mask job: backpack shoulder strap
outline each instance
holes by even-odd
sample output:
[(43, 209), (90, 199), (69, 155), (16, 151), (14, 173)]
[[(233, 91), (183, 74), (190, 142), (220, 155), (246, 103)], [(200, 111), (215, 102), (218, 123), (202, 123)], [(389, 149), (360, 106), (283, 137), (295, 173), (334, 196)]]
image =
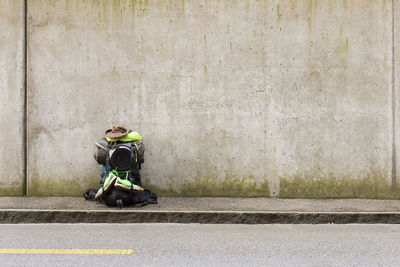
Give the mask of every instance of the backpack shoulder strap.
[(109, 154), (110, 150), (110, 145), (111, 147), (110, 143), (108, 143), (106, 151), (106, 156), (105, 169), (106, 167), (105, 172), (105, 176), (107, 177), (109, 173), (109, 169), (110, 163), (109, 164), (110, 158)]

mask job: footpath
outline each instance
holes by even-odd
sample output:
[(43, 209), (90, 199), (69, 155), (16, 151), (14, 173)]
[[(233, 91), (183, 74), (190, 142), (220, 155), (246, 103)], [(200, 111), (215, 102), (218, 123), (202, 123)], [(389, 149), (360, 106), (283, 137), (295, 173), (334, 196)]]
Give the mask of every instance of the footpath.
[(400, 223), (400, 200), (343, 199), (288, 199), (266, 198), (208, 198), (160, 197), (158, 205), (136, 206), (131, 206), (120, 209), (116, 207), (108, 207), (95, 201), (88, 201), (81, 197), (0, 197), (0, 223), (147, 223), (198, 223), (221, 224), (272, 224), (276, 223), (289, 224), (327, 224), (332, 223), (336, 224), (351, 223), (388, 223), (395, 224)]

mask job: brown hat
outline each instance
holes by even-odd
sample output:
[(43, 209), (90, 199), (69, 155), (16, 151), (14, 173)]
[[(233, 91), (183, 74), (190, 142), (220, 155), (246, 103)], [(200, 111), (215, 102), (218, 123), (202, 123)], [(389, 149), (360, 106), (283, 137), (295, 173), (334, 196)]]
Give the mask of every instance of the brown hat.
[(119, 126), (113, 126), (113, 128), (105, 131), (105, 137), (107, 138), (114, 139), (118, 139), (123, 137), (127, 135), (129, 132), (126, 128)]

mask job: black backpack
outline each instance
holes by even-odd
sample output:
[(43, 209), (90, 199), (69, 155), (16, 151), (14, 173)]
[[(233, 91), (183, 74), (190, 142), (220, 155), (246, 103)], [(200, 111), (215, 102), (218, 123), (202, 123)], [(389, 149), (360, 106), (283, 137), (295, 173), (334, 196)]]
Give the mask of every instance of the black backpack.
[[(95, 143), (97, 148), (94, 155), (97, 163), (102, 165), (102, 179), (100, 183), (103, 187), (104, 180), (110, 171), (115, 172), (120, 178), (128, 180), (137, 185), (141, 186), (141, 179), (139, 170), (141, 169), (141, 165), (144, 161), (144, 145), (142, 141), (118, 142), (108, 142), (104, 137)], [(157, 204), (157, 195), (149, 190), (145, 190), (140, 192), (127, 192), (112, 187), (109, 191), (104, 193), (104, 194), (98, 201), (109, 206), (117, 206), (121, 208), (132, 204), (139, 204), (143, 205), (152, 204)], [(94, 189), (88, 189), (84, 194), (85, 199), (90, 200), (95, 200), (95, 197), (98, 190)]]
[[(158, 203), (156, 194), (148, 190), (145, 190), (141, 192), (136, 193), (132, 193), (116, 189), (117, 188), (112, 188), (98, 201), (108, 206), (117, 206), (120, 208), (134, 204), (139, 204), (143, 206), (150, 204), (156, 204)], [(85, 192), (84, 196), (86, 200), (95, 200), (95, 196), (97, 191), (96, 189), (89, 189)]]

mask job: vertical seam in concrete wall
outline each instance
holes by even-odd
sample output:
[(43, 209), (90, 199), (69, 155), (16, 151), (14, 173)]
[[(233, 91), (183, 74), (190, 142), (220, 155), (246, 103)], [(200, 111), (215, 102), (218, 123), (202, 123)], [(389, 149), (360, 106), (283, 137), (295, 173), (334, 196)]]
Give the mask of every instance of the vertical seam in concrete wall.
[(392, 0), (392, 133), (393, 137), (392, 142), (392, 187), (396, 187), (397, 183), (397, 179), (396, 174), (397, 176), (396, 163), (396, 123), (395, 125), (396, 119), (396, 101), (395, 80), (395, 24), (394, 26), (395, 21), (394, 16), (395, 16), (394, 5), (394, 0)]
[(28, 40), (27, 31), (27, 0), (24, 0), (24, 40), (23, 49), (24, 49), (23, 53), (24, 61), (23, 65), (24, 71), (24, 88), (23, 111), (23, 122), (22, 120), (23, 126), (23, 165), (24, 163), (23, 172), (23, 195), (27, 197), (28, 191), (28, 180), (27, 182), (28, 175), (28, 171), (27, 140), (27, 118), (28, 114), (27, 83), (27, 44)]

